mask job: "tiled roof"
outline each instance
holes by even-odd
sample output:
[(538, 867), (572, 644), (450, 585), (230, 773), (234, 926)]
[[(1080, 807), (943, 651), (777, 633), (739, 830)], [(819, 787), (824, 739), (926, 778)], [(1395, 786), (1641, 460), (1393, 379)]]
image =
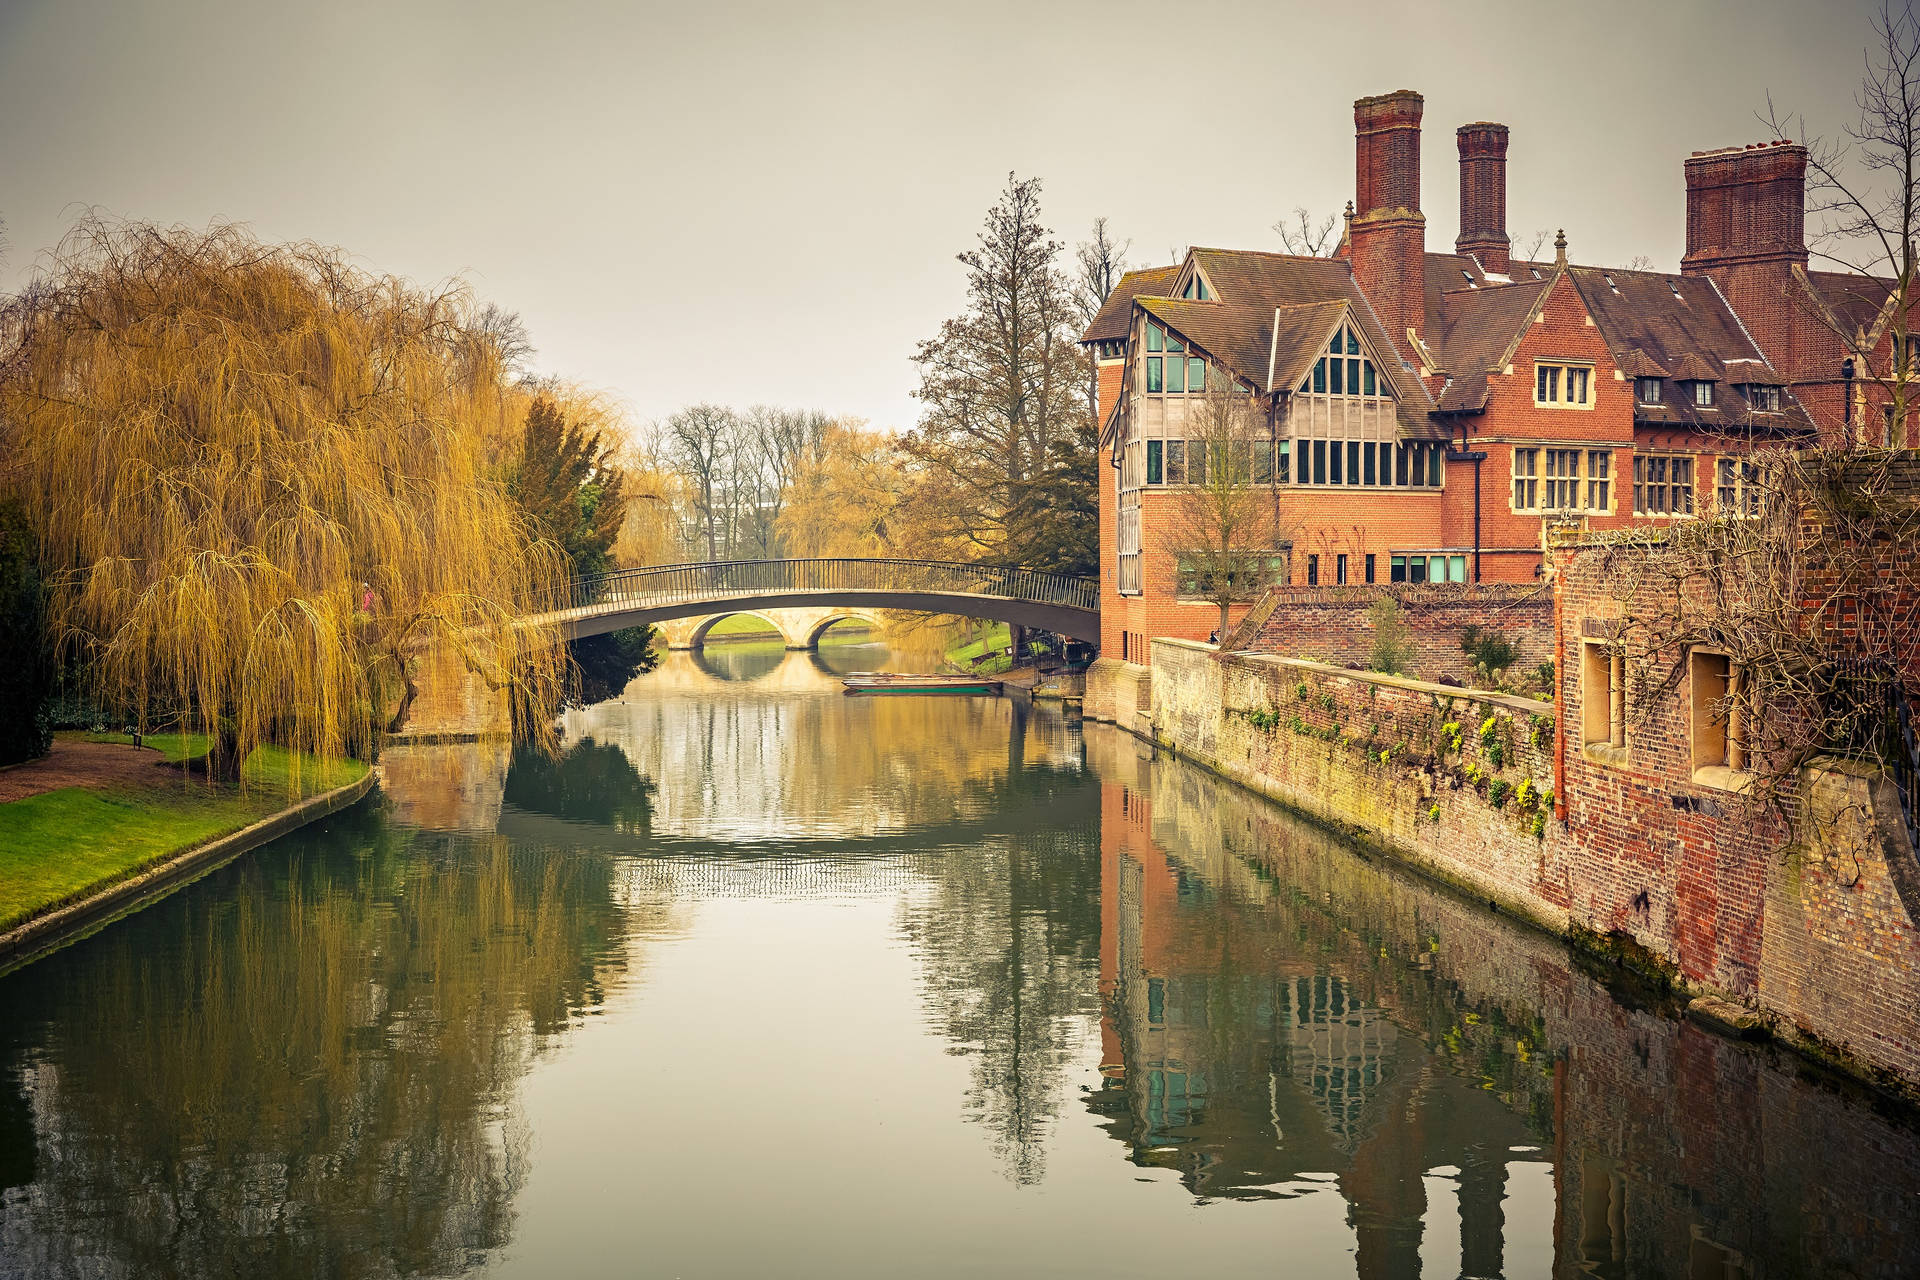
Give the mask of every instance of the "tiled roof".
[(1127, 272), (1114, 288), (1098, 313), (1082, 335), (1081, 341), (1086, 342), (1127, 338), (1134, 297), (1144, 293), (1157, 293), (1171, 286), (1181, 267), (1177, 264), (1172, 266), (1154, 267)]
[(1347, 261), (1262, 252), (1195, 248), (1191, 252), (1218, 294), (1211, 302), (1139, 295), (1137, 302), (1265, 393), (1294, 387), (1324, 345), (1337, 312), (1332, 303), (1347, 308), (1371, 348), (1384, 356), (1378, 366), (1395, 390), (1400, 424), (1409, 434), (1424, 437), (1437, 432), (1429, 417), (1434, 402), (1415, 372), (1401, 368), (1385, 331), (1353, 279)]
[(1673, 363), (1671, 376), (1680, 381), (1718, 381), (1718, 372), (1694, 351), (1686, 351)]
[(1670, 371), (1638, 347), (1633, 347), (1617, 360), (1617, 365), (1623, 375), (1635, 378), (1655, 377), (1664, 378), (1673, 376)]
[(1441, 294), (1436, 312), (1430, 313), (1428, 329), (1433, 338), (1429, 345), (1450, 381), (1440, 396), (1439, 409), (1444, 412), (1475, 411), (1485, 407), (1488, 391), (1485, 374), (1498, 370), (1538, 304), (1547, 282), (1528, 279), (1524, 282), (1451, 290)]
[[(1676, 386), (1664, 385), (1662, 405), (1635, 404), (1637, 421), (1722, 429), (1738, 425), (1794, 430), (1812, 427), (1802, 408), (1785, 398), (1781, 412), (1750, 419), (1747, 401), (1733, 388), (1753, 383), (1782, 385), (1718, 289), (1707, 278), (1655, 272), (1575, 266), (1568, 271), (1622, 374), (1686, 381), (1722, 382), (1712, 406), (1698, 406)], [(1631, 374), (1629, 366), (1665, 369), (1664, 373)]]
[(1892, 294), (1892, 282), (1872, 277), (1850, 273), (1809, 271), (1806, 276), (1820, 300), (1848, 330), (1872, 331)]

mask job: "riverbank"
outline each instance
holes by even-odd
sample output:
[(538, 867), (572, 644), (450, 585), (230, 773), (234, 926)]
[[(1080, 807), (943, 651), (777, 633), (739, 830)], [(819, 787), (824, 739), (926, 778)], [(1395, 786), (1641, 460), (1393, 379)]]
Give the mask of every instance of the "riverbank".
[[(1736, 1034), (1768, 1033), (1807, 1057), (1920, 1101), (1920, 935), (1903, 893), (1913, 854), (1897, 821), (1887, 822), (1883, 781), (1831, 760), (1806, 771), (1807, 822), (1783, 844), (1746, 855), (1715, 851), (1718, 831), (1746, 820), (1730, 802), (1694, 786), (1635, 771), (1605, 794), (1564, 786), (1566, 748), (1554, 705), (1268, 655), (1216, 655), (1212, 645), (1155, 639), (1149, 667), (1103, 659), (1090, 674), (1085, 714), (1108, 721), (1572, 944), (1695, 1002), (1695, 1019)], [(1609, 843), (1609, 814), (1633, 814), (1634, 841)], [(1680, 820), (1671, 834), (1656, 819), (1669, 808)]]
[(139, 747), (121, 735), (62, 734), (49, 758), (0, 771), (0, 829), (0, 966), (8, 966), (79, 929), (94, 927), (205, 869), (361, 798), (373, 783), (368, 765), (354, 760), (323, 761), (270, 747), (255, 751), (244, 767), (245, 788), (212, 785), (190, 773), (191, 762), (205, 753), (206, 743), (187, 734), (150, 737)]

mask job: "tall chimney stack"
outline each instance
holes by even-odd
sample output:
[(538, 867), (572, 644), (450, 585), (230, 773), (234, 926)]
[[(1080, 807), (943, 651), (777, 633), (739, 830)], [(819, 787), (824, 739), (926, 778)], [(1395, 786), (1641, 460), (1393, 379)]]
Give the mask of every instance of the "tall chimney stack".
[(1422, 96), (1408, 89), (1355, 101), (1354, 108), (1356, 135), (1356, 213), (1350, 223), (1349, 249), (1356, 278), (1405, 361), (1412, 362), (1416, 356), (1407, 332), (1425, 327), (1424, 247), (1425, 219), (1420, 210), (1420, 124), (1424, 107)]
[(1683, 274), (1711, 276), (1777, 372), (1793, 376), (1813, 357), (1811, 324), (1791, 296), (1793, 267), (1809, 261), (1804, 229), (1806, 147), (1785, 140), (1693, 154), (1685, 162), (1687, 191), (1685, 255), (1680, 262)]
[(1507, 125), (1489, 122), (1478, 122), (1461, 126), (1457, 131), (1460, 172), (1460, 228), (1455, 247), (1457, 253), (1474, 255), (1485, 272), (1506, 275), (1510, 267), (1510, 241), (1506, 228), (1506, 156), (1510, 134)]

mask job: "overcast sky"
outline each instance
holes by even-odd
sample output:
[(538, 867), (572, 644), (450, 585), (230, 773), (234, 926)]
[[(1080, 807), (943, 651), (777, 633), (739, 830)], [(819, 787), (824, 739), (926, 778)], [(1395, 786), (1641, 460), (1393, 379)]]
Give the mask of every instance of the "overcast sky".
[(1044, 179), (1047, 218), (1070, 247), (1104, 213), (1143, 266), (1193, 245), (1279, 249), (1271, 223), (1295, 205), (1333, 212), (1353, 194), (1352, 99), (1405, 86), (1425, 94), (1424, 193), (1429, 249), (1450, 249), (1457, 227), (1455, 125), (1485, 118), (1511, 125), (1509, 229), (1566, 227), (1574, 260), (1616, 266), (1641, 253), (1672, 270), (1684, 245), (1682, 160), (1689, 151), (1759, 140), (1766, 93), (1825, 133), (1846, 123), (1869, 30), (1867, 3), (1613, 1), (1586, 3), (1011, 3), (446, 3), (0, 0), (0, 212), (9, 237), (0, 286), (16, 287), (84, 206), (161, 223), (246, 222), (261, 236), (342, 245), (368, 268), (430, 282), (457, 275), (527, 321), (541, 369), (620, 394), (645, 419), (697, 400), (818, 407), (898, 428), (915, 420), (913, 349), (963, 304), (962, 251), (1011, 170)]

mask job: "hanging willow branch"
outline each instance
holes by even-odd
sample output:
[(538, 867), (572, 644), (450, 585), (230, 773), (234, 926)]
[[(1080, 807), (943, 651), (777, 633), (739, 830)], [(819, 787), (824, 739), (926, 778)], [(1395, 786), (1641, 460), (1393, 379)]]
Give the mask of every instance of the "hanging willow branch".
[(215, 768), (230, 777), (253, 747), (270, 741), (321, 755), (363, 754), (412, 696), (412, 669), (428, 645), (442, 646), (497, 685), (516, 686), (521, 731), (543, 737), (564, 673), (564, 656), (551, 632), (519, 623), (534, 602), (551, 597), (565, 570), (557, 549), (531, 537), (496, 473), (503, 381), (497, 349), (474, 324), (474, 303), (460, 286), (429, 292), (353, 269), (336, 250), (263, 244), (230, 225), (199, 232), (87, 218), (62, 243), (45, 275), (0, 311), (0, 487), (21, 499), (37, 529), (52, 584), (51, 619), (65, 658), (78, 662), (98, 697), (146, 726), (167, 715), (212, 738)]

